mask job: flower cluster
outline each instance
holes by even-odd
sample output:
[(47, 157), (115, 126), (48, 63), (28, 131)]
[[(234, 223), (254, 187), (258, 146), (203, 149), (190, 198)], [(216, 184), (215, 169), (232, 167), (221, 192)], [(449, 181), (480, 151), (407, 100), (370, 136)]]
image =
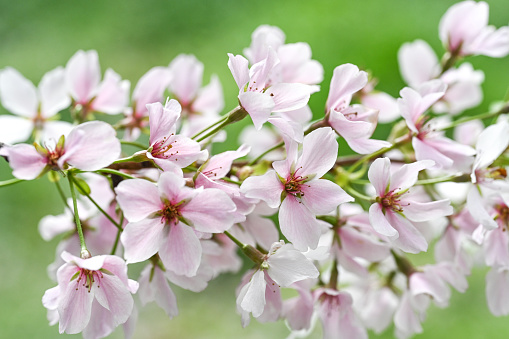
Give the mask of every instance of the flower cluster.
[[(45, 74), (37, 88), (10, 66), (0, 70), (0, 102), (12, 115), (0, 115), (0, 154), (10, 165), (14, 178), (0, 183), (0, 187), (28, 180), (48, 178), (59, 189), (66, 211), (61, 215), (43, 217), (38, 228), (44, 240), (61, 237), (55, 260), (47, 272), (58, 285), (46, 291), (42, 300), (51, 325), (58, 323), (60, 333), (82, 333), (84, 338), (104, 338), (122, 324), (126, 338), (132, 336), (139, 308), (154, 300), (171, 319), (179, 313), (173, 285), (196, 292), (204, 290), (210, 281), (225, 272), (239, 272), (245, 259), (253, 265), (239, 280), (235, 303), (242, 325), (247, 327), (252, 317), (263, 323), (285, 319), (293, 337), (304, 337), (312, 331), (317, 319), (322, 323), (324, 338), (367, 338), (367, 331), (381, 332), (393, 324), (397, 338), (407, 338), (422, 331), (421, 323), (431, 302), (443, 308), (448, 305), (452, 288), (464, 293), (475, 257), (481, 256), (490, 270), (486, 277), (486, 293), (489, 309), (496, 316), (509, 315), (509, 180), (506, 173), (509, 165), (509, 102), (499, 102), (490, 112), (458, 118), (465, 110), (475, 108), (482, 100), (483, 73), (462, 59), (467, 56), (505, 57), (509, 52), (509, 26), (496, 29), (488, 24), (488, 5), (484, 2), (464, 1), (452, 6), (440, 20), (439, 35), (445, 48), (442, 62), (426, 42), (419, 40), (402, 45), (398, 57), (402, 77), (408, 84), (396, 98), (374, 89), (374, 80), (352, 63), (335, 67), (323, 115), (313, 114), (307, 103), (323, 78), (323, 69), (306, 43), (286, 43), (284, 33), (275, 26), (259, 26), (243, 55), (228, 54), (228, 65), (238, 89), (238, 106), (221, 116), (224, 105), (221, 83), (215, 74), (207, 86), (202, 86), (203, 64), (191, 55), (180, 55), (166, 67), (154, 67), (141, 77), (130, 97), (130, 83), (109, 68), (102, 79), (96, 51), (78, 51), (66, 64)], [(242, 132), (242, 146), (214, 155), (212, 144), (226, 140), (225, 128), (249, 116), (253, 124)], [(378, 124), (398, 120), (386, 141), (372, 138)], [(436, 261), (418, 266), (408, 254), (424, 253), (433, 245)], [(128, 278), (128, 267), (135, 262), (146, 266), (136, 281)], [(281, 289), (293, 289), (295, 297), (284, 299)], [(106, 113), (114, 124), (96, 120)], [(485, 128), (481, 119), (493, 118), (493, 124)], [(343, 138), (351, 151), (339, 147), (339, 140)], [(63, 179), (68, 182), (69, 191), (62, 189)], [(445, 131), (454, 129), (454, 138)]]

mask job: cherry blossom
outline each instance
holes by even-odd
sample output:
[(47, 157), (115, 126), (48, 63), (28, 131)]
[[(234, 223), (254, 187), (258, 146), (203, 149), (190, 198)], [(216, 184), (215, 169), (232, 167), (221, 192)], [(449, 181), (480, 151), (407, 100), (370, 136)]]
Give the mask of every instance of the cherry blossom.
[(292, 242), (297, 249), (305, 250), (309, 247), (316, 248), (321, 232), (320, 227), (314, 217), (318, 214), (325, 214), (334, 210), (340, 204), (354, 199), (345, 193), (339, 186), (325, 179), (320, 179), (334, 164), (337, 154), (338, 147), (334, 132), (329, 128), (320, 128), (310, 133), (304, 138), (302, 154), (297, 158), (297, 144), (290, 140), (287, 145), (287, 159), (273, 163), (274, 170), (270, 170), (262, 176), (253, 176), (246, 179), (241, 186), (241, 191), (248, 197), (264, 200), (269, 206), (274, 208), (280, 205), (279, 220), (281, 230), (288, 240)]
[(36, 141), (59, 137), (68, 134), (72, 127), (70, 123), (57, 120), (57, 113), (70, 106), (71, 101), (64, 83), (64, 71), (62, 67), (58, 67), (46, 73), (37, 88), (15, 69), (8, 67), (0, 72), (0, 99), (4, 107), (16, 116), (4, 115), (0, 116), (0, 140), (9, 144), (26, 141), (34, 133)]

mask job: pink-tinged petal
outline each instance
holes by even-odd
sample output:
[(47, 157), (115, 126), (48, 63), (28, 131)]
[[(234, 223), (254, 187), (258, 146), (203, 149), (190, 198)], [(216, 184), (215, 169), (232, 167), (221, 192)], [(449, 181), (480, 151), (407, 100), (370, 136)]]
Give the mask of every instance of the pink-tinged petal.
[(399, 190), (404, 190), (409, 188), (414, 185), (418, 178), (418, 174), (421, 170), (429, 168), (433, 166), (433, 162), (424, 160), (408, 164), (402, 166), (391, 175), (391, 179), (390, 184), (389, 191), (396, 189)]
[(96, 299), (92, 303), (92, 308), (90, 320), (88, 324), (83, 331), (82, 335), (84, 339), (102, 338), (107, 336), (111, 334), (116, 327), (112, 312), (100, 305), (100, 304)]
[(279, 206), (281, 202), (281, 193), (283, 192), (284, 188), (275, 171), (270, 170), (261, 176), (252, 176), (246, 179), (242, 184), (240, 190), (246, 197), (250, 198), (259, 199), (265, 201), (270, 207), (275, 208)]
[[(181, 168), (188, 166), (198, 160), (205, 161), (208, 157), (208, 151), (204, 150), (202, 151), (199, 143), (189, 138), (182, 135), (173, 135), (163, 141), (164, 143), (159, 145), (156, 143), (157, 148), (153, 149), (151, 156), (156, 159), (159, 159), (161, 163), (169, 162)], [(165, 170), (166, 170), (164, 166), (160, 166)]]
[(421, 324), (421, 320), (418, 315), (414, 310), (412, 306), (412, 297), (409, 291), (403, 294), (399, 305), (394, 315), (394, 323), (396, 328), (396, 332), (401, 334), (399, 337), (409, 337), (416, 333), (422, 333), (423, 330)]
[(287, 44), (281, 46), (277, 49), (280, 60), (280, 64), (282, 69), (282, 78), (283, 82), (290, 83), (317, 84), (323, 80), (323, 68), (321, 64), (315, 60), (311, 60), (311, 47), (306, 43), (301, 42), (297, 43)]
[(162, 173), (159, 179), (158, 184), (159, 195), (167, 199), (172, 203), (176, 204), (184, 199), (188, 199), (194, 194), (192, 189), (185, 187), (185, 179), (181, 176), (174, 173), (168, 172)]
[(349, 146), (353, 150), (357, 153), (362, 154), (369, 154), (379, 150), (386, 147), (390, 147), (392, 144), (386, 141), (373, 139), (346, 139), (345, 139)]
[(437, 102), (433, 107), (433, 111), (437, 113), (449, 113), (454, 115), (462, 112), (467, 109), (478, 106), (482, 102), (483, 94), (480, 84), (465, 81), (452, 84), (448, 89), (441, 101)]
[(339, 233), (341, 241), (341, 245), (343, 249), (348, 255), (356, 257), (364, 258), (372, 262), (381, 261), (391, 254), (388, 246), (372, 237), (360, 232), (354, 228), (346, 227), (340, 227)]
[(242, 145), (235, 151), (228, 151), (212, 156), (206, 163), (204, 167), (199, 170), (213, 180), (216, 180), (225, 177), (228, 173), (230, 171), (233, 160), (246, 156), (249, 152), (251, 148), (247, 145)]
[(77, 126), (70, 132), (65, 142), (64, 148), (65, 152), (58, 162), (59, 166), (63, 167), (64, 163), (68, 163), (79, 169), (87, 171), (94, 171), (100, 169), (109, 165), (119, 157), (121, 150), (120, 142), (116, 137), (116, 132), (111, 125), (101, 121), (90, 121)]
[(509, 266), (509, 238), (503, 228), (500, 227), (487, 233), (483, 243), (483, 246), (486, 264), (489, 266)]
[(283, 287), (289, 287), (292, 283), (310, 278), (318, 278), (319, 273), (314, 264), (310, 260), (306, 258), (302, 252), (295, 250), (291, 244), (287, 244), (277, 250), (275, 254), (269, 256), (267, 261), (269, 268), (267, 271), (268, 275), (279, 285)]
[(329, 123), (334, 130), (340, 135), (345, 138), (352, 139), (363, 138), (367, 138), (371, 136), (374, 128), (372, 123), (365, 121), (355, 121), (349, 119), (341, 112), (336, 111), (332, 110), (329, 117)]
[(2, 105), (9, 111), (17, 115), (29, 118), (36, 117), (38, 106), (38, 99), (35, 86), (15, 69), (8, 67), (0, 72), (0, 100), (2, 101)]
[(243, 310), (247, 312), (251, 312), (254, 317), (259, 317), (263, 312), (266, 303), (265, 296), (266, 284), (263, 271), (257, 270), (253, 275), (248, 283), (243, 286), (237, 298), (237, 305)]
[(143, 261), (148, 259), (156, 253), (160, 249), (162, 241), (165, 241), (164, 231), (165, 223), (161, 222), (160, 218), (155, 218), (153, 219), (146, 219), (136, 222), (131, 222), (127, 224), (121, 236), (121, 241), (125, 251), (124, 256), (127, 263), (134, 263)]
[(157, 141), (169, 136), (169, 134), (175, 131), (175, 122), (179, 119), (182, 108), (178, 101), (172, 99), (163, 106), (160, 102), (158, 102), (147, 104), (146, 107), (149, 113), (150, 137), (149, 142), (152, 146)]
[(387, 219), (383, 212), (380, 203), (375, 203), (370, 206), (369, 211), (369, 219), (372, 226), (374, 230), (380, 234), (390, 237), (397, 237), (398, 233), (391, 223)]
[(223, 90), (220, 81), (216, 74), (212, 75), (210, 83), (199, 91), (196, 98), (192, 104), (192, 109), (194, 112), (211, 113), (218, 113), (222, 111), (224, 107), (224, 99)]
[(111, 69), (107, 69), (105, 75), (104, 79), (100, 85), (96, 96), (91, 105), (92, 110), (108, 114), (116, 114), (123, 113), (128, 104), (129, 97), (130, 83), (127, 79), (122, 81), (120, 75), (119, 75)]
[(170, 83), (171, 77), (171, 73), (168, 67), (153, 67), (140, 78), (133, 92), (132, 99), (136, 106), (136, 113), (140, 115), (145, 115), (146, 105), (150, 103), (159, 102), (163, 101), (163, 93)]
[(249, 86), (247, 90), (252, 91), (260, 91), (266, 86), (269, 79), (269, 75), (277, 64), (279, 63), (279, 59), (276, 52), (273, 48), (269, 47), (268, 49), (267, 56), (262, 60), (252, 65), (249, 71), (250, 79)]
[(271, 219), (265, 218), (259, 215), (253, 214), (248, 215), (242, 225), (247, 232), (252, 235), (257, 244), (258, 244), (263, 248), (267, 250), (270, 249), (271, 245), (279, 239), (279, 233), (274, 223)]
[(87, 104), (90, 99), (95, 95), (100, 81), (101, 75), (99, 62), (97, 53), (94, 49), (86, 52), (80, 50), (75, 53), (67, 63), (65, 73), (66, 71), (65, 77), (67, 85), (72, 96), (79, 104)]
[(162, 209), (164, 204), (161, 202), (158, 188), (153, 183), (140, 179), (133, 179), (131, 180), (124, 180), (114, 189), (117, 194), (117, 200), (124, 213), (125, 217), (131, 222), (137, 222)]
[(360, 71), (358, 67), (352, 64), (344, 64), (335, 68), (334, 71), (330, 86), (329, 94), (326, 105), (328, 111), (334, 110), (339, 110), (348, 106), (350, 103), (352, 95), (364, 87), (368, 81), (368, 76), (366, 72)]
[(172, 75), (172, 80), (170, 84), (170, 90), (183, 105), (189, 104), (196, 96), (201, 86), (203, 73), (203, 64), (199, 61), (198, 61), (194, 55), (179, 54), (169, 65)]
[[(165, 274), (169, 281), (178, 286), (184, 289), (195, 292), (201, 292), (208, 286), (208, 282), (215, 276), (214, 270), (208, 263), (202, 262), (198, 270), (196, 275), (192, 277), (188, 277), (183, 275), (176, 275), (173, 271), (169, 270), (166, 271)], [(220, 256), (224, 253), (219, 253)]]
[(386, 214), (387, 221), (396, 229), (399, 235), (397, 239), (393, 240), (393, 243), (403, 251), (410, 253), (419, 253), (427, 250), (428, 244), (425, 238), (409, 220), (402, 216), (398, 214), (391, 211), (387, 211)]
[(310, 86), (302, 84), (294, 83), (282, 83), (271, 86), (266, 92), (271, 96), (274, 101), (275, 105), (272, 112), (284, 112), (298, 109), (304, 107), (308, 103), (312, 89)]
[(378, 121), (381, 123), (388, 123), (393, 121), (400, 117), (398, 105), (396, 99), (384, 92), (372, 92), (365, 95), (361, 99), (361, 103), (366, 107), (375, 109), (379, 111)]
[(61, 294), (60, 288), (58, 285), (56, 286), (45, 291), (45, 292), (42, 298), (42, 302), (43, 306), (49, 310), (56, 310), (58, 306), (59, 298)]
[(338, 144), (336, 140), (336, 135), (330, 127), (326, 127), (317, 129), (310, 133), (304, 138), (302, 154), (296, 165), (296, 169), (303, 168), (295, 172), (304, 177), (313, 175), (317, 178), (321, 177), (329, 171), (333, 166), (337, 158), (338, 150)]
[(272, 97), (266, 93), (254, 92), (241, 92), (238, 97), (241, 105), (244, 110), (250, 115), (252, 120), (255, 127), (259, 130), (262, 126), (268, 119), (275, 105), (274, 101)]
[[(87, 259), (83, 259), (79, 257), (73, 255), (65, 251), (61, 253), (61, 258), (66, 262), (79, 267), (82, 268), (93, 271), (97, 271), (103, 267), (104, 261), (106, 256), (102, 255), (92, 257)], [(59, 278), (60, 280), (60, 275)]]
[(411, 43), (404, 43), (398, 52), (398, 61), (401, 75), (406, 83), (413, 87), (415, 87), (438, 76), (439, 75), (440, 67), (439, 61), (436, 55), (430, 46), (424, 40), (416, 40)]
[(472, 172), (479, 168), (483, 169), (487, 167), (491, 164), (505, 151), (509, 144), (509, 123), (506, 121), (501, 121), (496, 124), (487, 127), (479, 136), (477, 140), (476, 147), (477, 153), (473, 167)]
[(509, 289), (506, 287), (509, 286), (509, 270), (505, 267), (494, 267), (488, 273), (486, 277), (486, 295), (489, 309), (493, 315), (498, 316), (504, 316), (509, 314)]
[(114, 325), (117, 326), (127, 321), (132, 312), (134, 303), (133, 298), (127, 288), (117, 276), (103, 273), (101, 279), (93, 285), (95, 296), (100, 304), (111, 312), (113, 316)]
[(34, 146), (25, 144), (19, 144), (8, 148), (7, 150), (9, 159), (9, 164), (13, 170), (13, 175), (19, 179), (28, 180), (32, 180), (38, 177), (43, 172), (47, 165), (47, 159), (37, 152)]
[(286, 154), (286, 160), (274, 161), (271, 166), (276, 170), (277, 174), (282, 178), (287, 178), (295, 172), (295, 167), (299, 153), (299, 143), (289, 136), (283, 134), (282, 136), (284, 141)]
[(67, 214), (57, 215), (59, 216), (47, 215), (41, 219), (38, 226), (38, 229), (41, 236), (45, 241), (49, 241), (58, 235), (67, 232), (75, 230), (75, 226), (74, 222), (71, 217)]
[(368, 176), (370, 183), (374, 186), (377, 196), (381, 196), (385, 194), (388, 188), (390, 180), (390, 167), (391, 163), (389, 158), (385, 157), (383, 158), (378, 158), (373, 162), (368, 171)]
[(90, 320), (91, 315), (92, 303), (95, 294), (89, 292), (88, 288), (81, 286), (76, 290), (76, 282), (73, 281), (67, 285), (67, 287), (63, 293), (62, 298), (59, 303), (58, 311), (59, 315), (59, 332), (64, 333), (73, 334), (81, 332), (86, 327)]
[(285, 38), (285, 34), (279, 27), (267, 25), (261, 25), (255, 29), (251, 36), (252, 43), (249, 48), (244, 49), (244, 53), (251, 62), (251, 63), (255, 63), (260, 61), (267, 57), (269, 47), (277, 51), (284, 44)]
[(36, 134), (38, 134), (37, 139), (42, 141), (47, 140), (58, 140), (63, 134), (66, 138), (74, 127), (71, 123), (64, 121), (54, 121), (50, 120), (45, 122), (43, 126), (42, 130), (37, 131)]
[[(143, 306), (152, 301), (156, 302), (158, 306), (162, 308), (170, 318), (170, 319), (178, 315), (178, 310), (176, 297), (174, 293), (171, 289), (166, 278), (160, 268), (156, 267), (152, 268), (152, 266), (148, 264), (142, 272), (139, 279), (140, 285), (140, 289), (138, 293)], [(151, 272), (153, 268), (153, 275), (151, 278)]]
[(301, 143), (303, 142), (304, 134), (302, 124), (289, 120), (282, 118), (276, 117), (268, 118), (268, 122), (275, 126), (279, 131), (279, 133), (288, 137), (297, 142)]
[(314, 301), (310, 290), (305, 286), (300, 286), (297, 284), (294, 285), (299, 293), (299, 296), (289, 299), (284, 301), (282, 314), (288, 323), (289, 328), (293, 331), (298, 331), (308, 329), (311, 327), (311, 323), (314, 310)]
[(71, 98), (69, 97), (67, 88), (65, 85), (65, 72), (62, 67), (58, 67), (53, 70), (46, 73), (39, 84), (39, 89), (41, 105), (41, 114), (45, 119), (53, 116), (60, 111), (70, 106), (71, 102)]
[(310, 247), (312, 249), (316, 249), (321, 233), (321, 229), (313, 213), (303, 204), (294, 197), (289, 194), (284, 200), (281, 205), (279, 213), (279, 222), (281, 231), (285, 236), (298, 250), (305, 251)]
[[(126, 288), (131, 288), (130, 284), (130, 279), (128, 279), (127, 270), (127, 265), (125, 261), (121, 258), (117, 256), (111, 255), (104, 255), (104, 262), (102, 268), (114, 274), (124, 284)], [(136, 285), (137, 285), (137, 282), (131, 281)], [(138, 289), (135, 287), (135, 291)], [(131, 292), (134, 293), (136, 292)]]
[(229, 60), (228, 62), (228, 66), (230, 70), (239, 89), (241, 89), (248, 83), (250, 79), (249, 74), (249, 66), (248, 68), (249, 63), (247, 59), (240, 55), (235, 55), (228, 53)]
[(462, 43), (467, 45), (487, 26), (489, 9), (488, 4), (484, 2), (464, 1), (450, 7), (440, 20), (439, 27), (439, 35), (443, 44), (450, 51), (454, 51), (461, 47)]
[(499, 226), (490, 215), (486, 209), (485, 204), (480, 194), (477, 186), (473, 186), (470, 190), (467, 196), (467, 206), (468, 210), (474, 219), (488, 229), (495, 229)]
[(180, 222), (170, 226), (169, 234), (162, 244), (159, 253), (164, 266), (168, 269), (179, 275), (184, 275), (190, 277), (195, 276), (201, 261), (202, 252), (202, 248), (199, 240), (192, 228)]
[(27, 119), (15, 116), (7, 115), (0, 115), (0, 142), (9, 144), (13, 144), (26, 141), (30, 136), (34, 127), (33, 122)]
[(408, 219), (416, 222), (431, 221), (435, 219), (453, 214), (453, 208), (451, 205), (450, 200), (447, 199), (429, 202), (421, 202), (413, 201), (402, 199), (401, 202), (404, 212), (403, 212)]
[(426, 143), (425, 140), (421, 140), (415, 136), (412, 140), (412, 145), (414, 149), (415, 153), (416, 159), (422, 161), (432, 161), (435, 163), (435, 167), (440, 168), (449, 168), (453, 166), (454, 162), (453, 160)]
[(409, 282), (409, 286), (411, 293), (415, 296), (421, 294), (425, 294), (431, 296), (436, 302), (441, 303), (447, 303), (451, 296), (451, 292), (449, 288), (445, 282), (441, 279), (434, 275), (427, 272), (414, 272), (410, 277)]
[(354, 198), (349, 195), (338, 185), (328, 180), (322, 179), (310, 181), (301, 186), (302, 193), (301, 200), (314, 214), (326, 214), (332, 212), (339, 205), (346, 202), (353, 202)]
[(190, 221), (195, 229), (202, 232), (219, 233), (223, 232), (228, 229), (233, 225), (233, 217), (232, 213), (236, 210), (236, 206), (226, 193), (217, 189), (205, 189), (192, 198), (190, 202), (184, 205), (180, 210), (184, 218)]
[(485, 27), (471, 44), (465, 46), (462, 50), (463, 54), (484, 55), (499, 58), (507, 56), (509, 53), (509, 27), (505, 26), (498, 29), (492, 26)]
[(281, 295), (281, 290), (277, 283), (270, 278), (270, 277), (265, 270), (264, 275), (266, 284), (265, 295), (265, 306), (263, 312), (257, 319), (260, 323), (275, 322), (280, 318), (282, 310), (283, 305)]

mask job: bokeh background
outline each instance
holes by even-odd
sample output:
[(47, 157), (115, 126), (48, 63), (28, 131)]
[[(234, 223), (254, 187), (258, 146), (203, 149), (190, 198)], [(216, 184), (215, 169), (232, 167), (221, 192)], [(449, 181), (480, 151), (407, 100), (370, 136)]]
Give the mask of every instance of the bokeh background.
[[(438, 36), (438, 21), (454, 0), (375, 0), (253, 1), (225, 0), (145, 1), (98, 0), (80, 1), (58, 0), (49, 1), (37, 0), (14, 1), (0, 0), (0, 68), (11, 65), (37, 84), (44, 73), (66, 62), (79, 49), (94, 49), (98, 51), (103, 72), (109, 66), (134, 85), (147, 70), (156, 65), (167, 65), (178, 53), (192, 53), (205, 64), (205, 84), (213, 73), (218, 74), (224, 87), (226, 111), (236, 105), (237, 88), (227, 67), (227, 52), (238, 54), (249, 45), (251, 32), (260, 24), (278, 25), (287, 34), (287, 42), (305, 41), (311, 45), (314, 57), (324, 65), (325, 75), (321, 91), (313, 96), (310, 103), (316, 117), (322, 114), (333, 69), (340, 64), (351, 62), (371, 71), (380, 81), (377, 88), (396, 96), (404, 84), (400, 77), (396, 57), (398, 48), (405, 42), (420, 38), (428, 41), (440, 56), (443, 51)], [(44, 178), (33, 182), (27, 182), (0, 189), (0, 338), (55, 338), (59, 336), (57, 326), (49, 327), (41, 300), (44, 291), (54, 285), (46, 275), (46, 266), (53, 261), (57, 240), (47, 243), (40, 238), (37, 229), (38, 222), (44, 215), (62, 213), (63, 207), (54, 187)], [(288, 331), (283, 322), (262, 325), (254, 321), (246, 329), (242, 329), (235, 308), (234, 290), (239, 280), (239, 275), (227, 275), (212, 282), (205, 292), (195, 294), (175, 287), (181, 315), (171, 320), (153, 304), (142, 310), (134, 338), (286, 338)], [(488, 312), (484, 292), (484, 270), (478, 268), (469, 279), (471, 287), (466, 294), (453, 293), (450, 308), (443, 310), (431, 307), (421, 338), (509, 338), (509, 318), (495, 318)], [(503, 99), (509, 84), (509, 60), (475, 57), (468, 60), (485, 72), (486, 80), (483, 86), (485, 97), (483, 104), (472, 112), (484, 112), (491, 101)], [(499, 26), (509, 24), (509, 0), (494, 0), (490, 3), (490, 23)], [(239, 128), (233, 127), (228, 142), (216, 147), (220, 151), (234, 146)], [(8, 165), (0, 159), (0, 181), (12, 178)], [(370, 335), (374, 338), (393, 338), (392, 328), (380, 336)], [(311, 338), (321, 338), (318, 325)], [(121, 338), (121, 331), (117, 330), (112, 337)], [(429, 255), (419, 259), (422, 263), (430, 259)], [(381, 126), (379, 136), (388, 130)], [(0, 114), (7, 114), (2, 106)]]

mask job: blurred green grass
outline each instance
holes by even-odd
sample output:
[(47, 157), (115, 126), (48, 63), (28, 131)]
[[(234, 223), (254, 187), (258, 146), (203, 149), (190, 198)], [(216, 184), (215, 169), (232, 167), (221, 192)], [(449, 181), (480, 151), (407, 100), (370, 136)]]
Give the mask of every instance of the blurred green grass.
[[(225, 111), (235, 106), (237, 90), (226, 64), (228, 52), (239, 54), (249, 45), (251, 32), (260, 24), (278, 25), (287, 34), (287, 42), (305, 41), (311, 45), (314, 57), (324, 65), (325, 73), (322, 91), (312, 97), (310, 104), (316, 117), (322, 114), (333, 68), (348, 61), (370, 70), (380, 81), (378, 88), (396, 96), (404, 85), (398, 71), (396, 53), (401, 44), (418, 38), (427, 40), (439, 55), (442, 51), (438, 37), (438, 21), (448, 7), (457, 1), (445, 0), (414, 1), (402, 0), (381, 1), (377, 0), (346, 1), (330, 0), (281, 2), (262, 0), (251, 2), (232, 0), (143, 1), (97, 0), (83, 2), (62, 0), (2, 1), (0, 5), (0, 68), (11, 65), (36, 84), (45, 72), (66, 62), (79, 49), (94, 49), (98, 50), (103, 72), (110, 67), (130, 81), (133, 88), (140, 76), (153, 66), (166, 65), (179, 53), (194, 53), (205, 65), (205, 84), (212, 73), (219, 74), (225, 93)], [(2, 259), (0, 282), (0, 338), (58, 338), (58, 329), (47, 325), (44, 309), (40, 300), (45, 290), (53, 286), (46, 274), (46, 266), (53, 261), (56, 241), (46, 243), (38, 236), (37, 223), (45, 214), (60, 214), (63, 209), (54, 187), (44, 179), (0, 189), (0, 255)], [(239, 276), (225, 276), (211, 283), (209, 289), (198, 295), (176, 288), (181, 315), (170, 321), (162, 311), (153, 306), (142, 310), (135, 338), (284, 338), (288, 333), (283, 323), (260, 325), (254, 319), (248, 328), (242, 329), (235, 308), (234, 290), (239, 280)], [(424, 334), (415, 338), (506, 338), (509, 334), (508, 318), (494, 318), (487, 310), (484, 293), (484, 271), (474, 273), (470, 280), (471, 287), (465, 295), (454, 293), (450, 308), (443, 310), (432, 308), (424, 325)], [(486, 74), (484, 103), (475, 112), (484, 112), (490, 102), (505, 97), (509, 81), (509, 60), (477, 57), (468, 59)], [(490, 23), (499, 26), (508, 24), (509, 4), (507, 0), (490, 1)], [(218, 146), (218, 151), (230, 148), (240, 128), (230, 128), (229, 142)], [(0, 160), (0, 181), (11, 177), (8, 165)], [(392, 338), (392, 330), (379, 337)], [(320, 332), (318, 328), (311, 338), (320, 338)], [(121, 337), (118, 329), (113, 337)]]

